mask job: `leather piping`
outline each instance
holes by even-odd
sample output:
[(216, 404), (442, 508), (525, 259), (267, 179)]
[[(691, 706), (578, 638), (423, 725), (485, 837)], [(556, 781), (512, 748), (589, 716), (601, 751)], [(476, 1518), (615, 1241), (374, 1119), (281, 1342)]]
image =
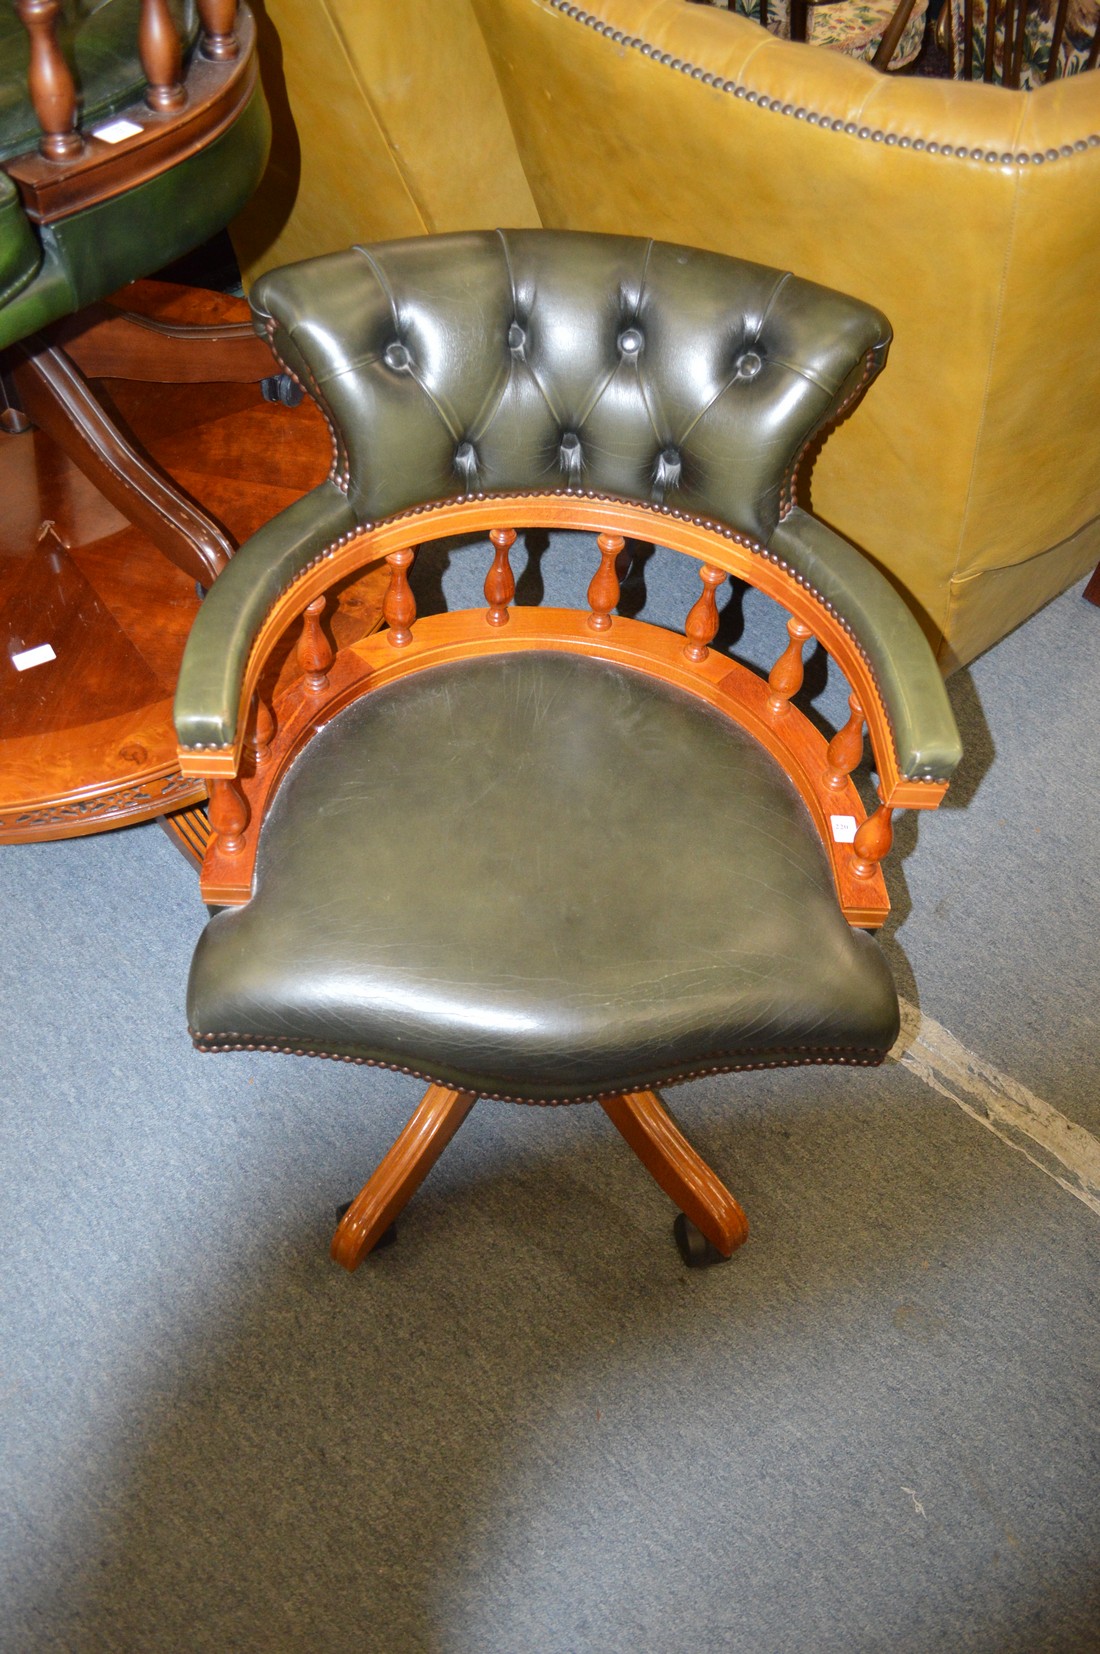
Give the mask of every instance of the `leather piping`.
[(350, 484), (350, 459), (343, 445), (335, 418), (319, 385), (308, 369), (308, 364), (303, 363), (308, 382), (304, 383), (302, 377), (288, 365), (276, 345), (277, 323), (273, 317), (265, 316), (263, 322), (263, 332), (274, 357), (287, 376), (314, 400), (326, 423), (333, 446), (333, 458), (327, 478), (347, 496)]
[[(761, 1052), (751, 1062), (722, 1058), (640, 1080), (636, 1078), (612, 1088), (563, 1098), (535, 1098), (528, 1095), (477, 1089), (464, 1081), (460, 1089), (476, 1089), (478, 1098), (536, 1106), (560, 1106), (594, 1102), (619, 1094), (625, 1089), (652, 1088), (724, 1073), (791, 1067), (832, 1065), (859, 1066), (880, 1066), (888, 1052), (846, 1047), (807, 1048), (804, 1053), (790, 1058)], [(456, 1086), (455, 1078), (356, 1054), (326, 1051), (283, 1042), (250, 1040), (238, 1033), (201, 1033), (188, 1029), (196, 1050), (205, 1054), (221, 1052), (274, 1052), (301, 1057), (318, 1057), (407, 1074), (431, 1084), (449, 1087)], [(787, 1051), (798, 1048), (782, 1047)]]
[(1095, 133), (1057, 148), (1051, 147), (1044, 151), (1006, 152), (951, 144), (867, 126), (837, 118), (751, 90), (747, 86), (674, 56), (640, 37), (630, 35), (566, 0), (545, 0), (550, 7), (570, 20), (598, 32), (619, 46), (637, 51), (663, 67), (668, 67), (721, 92), (737, 97), (764, 110), (854, 138), (948, 158), (985, 162), (992, 165), (1036, 165), (1068, 159), (1091, 148), (1100, 148), (1100, 134)]
[(810, 432), (796, 456), (784, 482), (780, 494), (780, 521), (785, 521), (795, 507), (800, 468), (823, 431), (834, 429), (862, 395), (869, 381), (881, 368), (888, 345), (872, 346), (864, 355), (862, 371), (841, 403), (835, 408)]

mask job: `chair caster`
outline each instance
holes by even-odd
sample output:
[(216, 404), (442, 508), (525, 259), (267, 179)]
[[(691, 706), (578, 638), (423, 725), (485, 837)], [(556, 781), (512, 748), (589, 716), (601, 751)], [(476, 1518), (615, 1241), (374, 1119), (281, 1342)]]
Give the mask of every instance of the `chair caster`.
[(679, 1213), (674, 1221), (673, 1230), (675, 1240), (683, 1262), (689, 1268), (701, 1268), (729, 1261), (683, 1213)]
[[(371, 1250), (371, 1254), (378, 1252), (394, 1244), (398, 1237), (396, 1219), (382, 1233)], [(336, 1208), (336, 1222), (338, 1226), (354, 1202), (349, 1201)]]
[(259, 383), (264, 400), (270, 403), (278, 403), (289, 408), (297, 407), (302, 401), (304, 396), (303, 388), (287, 373), (281, 373), (263, 378)]

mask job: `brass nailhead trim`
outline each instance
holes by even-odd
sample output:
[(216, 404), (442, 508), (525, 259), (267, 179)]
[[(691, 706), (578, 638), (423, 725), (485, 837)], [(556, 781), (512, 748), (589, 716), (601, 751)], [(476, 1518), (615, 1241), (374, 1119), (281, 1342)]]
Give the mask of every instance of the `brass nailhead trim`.
[[(759, 1053), (760, 1060), (746, 1062), (724, 1061), (666, 1074), (649, 1082), (651, 1087), (678, 1083), (725, 1073), (792, 1067), (836, 1065), (853, 1066), (880, 1066), (885, 1059), (887, 1052), (869, 1052), (862, 1048), (824, 1047), (806, 1050), (805, 1055), (793, 1058), (769, 1058), (766, 1053)], [(216, 1054), (220, 1052), (267, 1052), (340, 1061), (360, 1066), (378, 1067), (408, 1075), (431, 1084), (452, 1087), (453, 1080), (410, 1067), (361, 1056), (311, 1049), (290, 1044), (249, 1041), (240, 1033), (200, 1034), (189, 1028), (194, 1047), (202, 1054)], [(597, 1102), (604, 1097), (619, 1095), (618, 1089), (565, 1098), (534, 1098), (507, 1093), (478, 1091), (478, 1099), (552, 1107)]]
[(873, 375), (878, 371), (881, 364), (882, 354), (878, 347), (873, 347), (865, 353), (860, 377), (840, 406), (831, 411), (825, 420), (813, 429), (806, 439), (789, 472), (780, 495), (780, 521), (785, 520), (794, 508), (796, 501), (797, 482), (801, 466), (823, 429), (836, 426), (859, 398)]
[(860, 139), (945, 157), (981, 161), (993, 165), (1037, 165), (1068, 158), (1100, 146), (1100, 133), (1041, 152), (1004, 152), (959, 146), (870, 128), (785, 103), (666, 53), (639, 37), (630, 36), (566, 0), (547, 0), (551, 7), (571, 20), (591, 29), (619, 45), (637, 51), (662, 66), (687, 74), (693, 79), (751, 103), (764, 110), (806, 121), (812, 125)]
[(316, 379), (307, 367), (307, 382), (303, 383), (302, 379), (286, 362), (276, 346), (276, 336), (279, 325), (273, 317), (267, 316), (265, 324), (265, 330), (272, 353), (284, 372), (301, 388), (309, 393), (325, 420), (333, 447), (333, 458), (327, 478), (346, 495), (350, 484), (350, 457), (344, 446), (334, 417)]

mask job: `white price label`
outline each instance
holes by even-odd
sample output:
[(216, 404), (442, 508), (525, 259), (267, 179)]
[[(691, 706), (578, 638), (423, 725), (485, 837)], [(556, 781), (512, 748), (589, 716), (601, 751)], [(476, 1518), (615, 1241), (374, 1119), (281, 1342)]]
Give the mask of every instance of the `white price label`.
[(16, 670), (21, 672), (56, 659), (56, 655), (52, 646), (47, 643), (32, 648), (13, 655), (11, 659)]
[(116, 144), (136, 135), (140, 135), (143, 130), (143, 126), (126, 119), (119, 119), (104, 126), (93, 130), (93, 136), (109, 144)]
[(850, 815), (832, 814), (830, 820), (832, 835), (835, 843), (853, 843), (857, 830), (857, 823), (856, 818)]

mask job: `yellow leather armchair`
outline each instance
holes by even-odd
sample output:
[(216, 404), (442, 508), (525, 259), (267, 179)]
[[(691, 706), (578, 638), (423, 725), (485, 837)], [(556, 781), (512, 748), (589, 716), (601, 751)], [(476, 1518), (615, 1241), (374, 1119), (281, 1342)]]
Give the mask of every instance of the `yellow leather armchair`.
[(782, 266), (871, 302), (887, 313), (896, 331), (889, 370), (826, 446), (810, 480), (813, 510), (863, 547), (906, 593), (948, 670), (979, 654), (1100, 558), (1100, 322), (1090, 274), (1100, 252), (1100, 74), (1083, 74), (1032, 92), (880, 75), (857, 60), (772, 37), (739, 16), (670, 0), (502, 0), (266, 0), (268, 94), (279, 134), (273, 171), (234, 232), (246, 272), (364, 240), (466, 227), (533, 225), (656, 235)]

